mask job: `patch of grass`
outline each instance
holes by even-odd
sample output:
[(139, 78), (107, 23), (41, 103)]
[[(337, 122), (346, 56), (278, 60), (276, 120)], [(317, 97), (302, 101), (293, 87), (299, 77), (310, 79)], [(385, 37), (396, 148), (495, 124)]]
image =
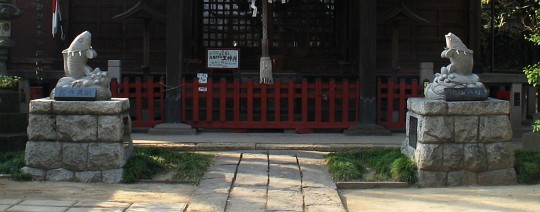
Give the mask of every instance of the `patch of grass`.
[(133, 157), (129, 159), (125, 166), (125, 172), (123, 181), (126, 183), (131, 183), (135, 182), (139, 179), (150, 179), (155, 175), (163, 172), (167, 170), (174, 170), (175, 172), (173, 179), (187, 182), (198, 185), (204, 173), (212, 163), (213, 156), (204, 154), (184, 152), (179, 152), (174, 150), (161, 148), (150, 147), (148, 148), (135, 148)]
[(518, 183), (525, 184), (535, 184), (540, 182), (540, 152), (531, 150), (515, 150), (515, 162), (514, 167), (516, 172)]
[(402, 154), (402, 156), (396, 159), (391, 165), (391, 170), (392, 178), (402, 182), (407, 182), (410, 184), (415, 184), (418, 182), (417, 171), (417, 167), (415, 163), (406, 156)]
[(24, 152), (20, 151), (22, 152), (10, 152), (0, 153), (0, 174), (3, 174), (10, 175), (10, 179), (17, 181), (26, 181), (31, 180), (31, 175), (22, 172), (21, 170), (25, 165)]
[(373, 170), (375, 179), (368, 179), (371, 180), (385, 181), (392, 180), (396, 180), (408, 182), (413, 184), (417, 182), (416, 167), (413, 161), (412, 161), (402, 154), (398, 148), (389, 148), (385, 149), (375, 149), (354, 151), (338, 152), (332, 153), (326, 156), (326, 159), (329, 170), (334, 180), (339, 181), (348, 181), (369, 180), (367, 179), (363, 179), (363, 175), (366, 174), (368, 170)]
[(363, 178), (363, 174), (366, 172), (366, 168), (353, 159), (352, 155), (348, 155), (342, 156), (333, 153), (326, 157), (326, 158), (330, 173), (333, 179), (337, 181), (353, 179), (359, 180)]

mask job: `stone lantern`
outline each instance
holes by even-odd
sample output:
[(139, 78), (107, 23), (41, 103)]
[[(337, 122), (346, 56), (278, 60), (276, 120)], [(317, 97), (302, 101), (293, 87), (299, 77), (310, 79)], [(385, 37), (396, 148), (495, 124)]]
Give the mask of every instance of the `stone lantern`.
[(11, 1), (7, 0), (0, 0), (0, 75), (7, 75), (6, 62), (8, 58), (8, 52), (9, 48), (15, 46), (15, 42), (11, 38), (11, 20), (20, 17), (24, 13), (20, 9), (15, 6), (11, 4), (10, 5)]

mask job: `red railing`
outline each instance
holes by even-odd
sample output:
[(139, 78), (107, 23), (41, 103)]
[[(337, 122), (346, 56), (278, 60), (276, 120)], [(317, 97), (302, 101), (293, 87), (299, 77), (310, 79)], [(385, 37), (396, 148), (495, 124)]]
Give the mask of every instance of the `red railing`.
[(182, 116), (183, 122), (197, 128), (251, 129), (288, 129), (347, 128), (358, 123), (359, 109), (360, 86), (358, 81), (351, 82), (344, 80), (337, 82), (333, 79), (325, 81), (319, 79), (312, 81), (304, 80), (298, 83), (291, 81), (284, 82), (276, 81), (273, 85), (257, 84), (251, 80), (242, 82), (238, 79), (231, 80), (221, 79), (215, 82), (210, 78), (205, 84), (200, 84), (196, 79), (191, 81), (182, 80)]
[(423, 97), (423, 85), (419, 84), (417, 79), (400, 79), (398, 83), (396, 80), (378, 79), (377, 88), (377, 103), (378, 107), (377, 114), (377, 123), (391, 129), (405, 129), (405, 123), (407, 108), (407, 99), (411, 97)]
[(111, 88), (112, 96), (116, 98), (129, 98), (130, 104), (130, 116), (132, 120), (132, 124), (134, 128), (145, 128), (152, 127), (163, 122), (164, 118), (163, 116), (164, 112), (164, 83), (163, 78), (147, 80), (146, 82), (142, 82), (140, 78), (138, 77), (134, 79), (126, 78), (119, 84), (116, 79), (111, 80)]
[[(291, 80), (286, 82), (277, 81), (272, 85), (257, 84), (250, 80), (242, 82), (238, 79), (232, 80), (221, 79), (217, 81), (210, 80), (205, 84), (199, 84), (197, 80), (188, 81), (184, 79), (182, 83), (182, 121), (196, 128), (249, 129), (343, 129), (359, 123), (359, 112), (360, 86), (358, 81), (337, 80), (320, 80), (295, 82)], [(112, 80), (111, 87), (113, 97), (129, 98), (131, 107), (130, 115), (133, 121), (133, 127), (138, 128), (152, 127), (164, 121), (164, 93), (163, 78), (141, 82), (140, 78), (126, 79), (119, 85), (116, 80)], [(377, 123), (391, 129), (405, 129), (406, 105), (407, 97), (423, 97), (423, 86), (419, 84), (418, 80), (402, 79), (398, 81), (380, 78), (377, 84)]]

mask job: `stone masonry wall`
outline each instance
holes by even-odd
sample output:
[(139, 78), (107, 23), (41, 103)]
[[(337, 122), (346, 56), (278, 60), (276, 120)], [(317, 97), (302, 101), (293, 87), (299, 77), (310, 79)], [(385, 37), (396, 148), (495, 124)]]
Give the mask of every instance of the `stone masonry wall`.
[(516, 176), (514, 168), (514, 151), (512, 145), (512, 132), (509, 119), (509, 105), (508, 101), (493, 99), (482, 101), (449, 102), (441, 100), (431, 100), (423, 98), (412, 98), (407, 101), (408, 112), (407, 117), (407, 136), (402, 146), (402, 151), (415, 161), (418, 167), (419, 186), (426, 187), (454, 186), (469, 185), (504, 185), (516, 183)]
[(129, 115), (129, 100), (125, 98), (114, 98), (109, 101), (57, 101), (47, 98), (30, 101), (29, 123), (27, 131), (29, 140), (26, 146), (25, 156), (26, 164), (22, 171), (30, 174), (37, 180), (117, 183), (121, 181), (123, 176), (123, 167), (126, 161), (130, 157), (132, 149), (131, 130), (131, 121)]

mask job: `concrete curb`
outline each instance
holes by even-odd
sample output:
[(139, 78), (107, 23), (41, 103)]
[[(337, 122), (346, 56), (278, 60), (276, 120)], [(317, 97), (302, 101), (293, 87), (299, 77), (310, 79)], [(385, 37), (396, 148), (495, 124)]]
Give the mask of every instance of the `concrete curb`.
[(181, 150), (200, 151), (220, 151), (243, 150), (294, 150), (317, 151), (331, 152), (336, 151), (343, 151), (363, 149), (386, 148), (399, 148), (401, 145), (383, 144), (308, 144), (279, 144), (257, 143), (142, 143), (138, 142), (133, 145), (139, 147), (154, 147), (169, 148)]
[(407, 188), (411, 186), (408, 183), (404, 182), (337, 182), (336, 185), (338, 189), (364, 189), (383, 188)]

